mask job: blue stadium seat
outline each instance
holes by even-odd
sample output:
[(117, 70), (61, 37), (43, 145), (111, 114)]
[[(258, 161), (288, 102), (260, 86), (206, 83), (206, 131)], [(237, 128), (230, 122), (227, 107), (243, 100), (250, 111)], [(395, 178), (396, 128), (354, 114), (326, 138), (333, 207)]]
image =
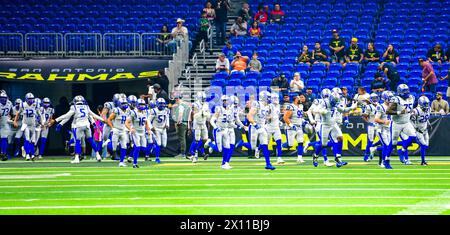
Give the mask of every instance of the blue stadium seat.
[(248, 71), (245, 76), (247, 80), (248, 79), (259, 79), (259, 78), (261, 74), (259, 72), (253, 71)]
[(236, 72), (238, 71), (234, 72), (231, 73), (229, 78), (231, 79), (229, 80), (240, 80), (244, 79), (245, 75), (244, 73), (240, 72)]
[(270, 80), (275, 77), (276, 77), (276, 73), (273, 71), (265, 71), (261, 73), (261, 80), (267, 79), (271, 79)]
[(341, 78), (340, 82), (340, 86), (353, 87), (354, 83), (354, 79), (351, 77), (345, 77)]
[(222, 79), (213, 79), (211, 82), (211, 86), (215, 86), (222, 87), (226, 86), (227, 83), (226, 80)]
[(230, 75), (226, 72), (219, 72), (213, 75), (213, 79), (227, 79), (229, 76)]
[(240, 86), (241, 84), (241, 79), (230, 79), (227, 84), (227, 86)]
[(258, 82), (257, 83), (257, 79), (245, 79), (244, 81), (243, 79), (242, 86), (246, 87), (251, 86), (257, 86)]
[(272, 79), (261, 79), (260, 81), (259, 79), (258, 86), (264, 86), (269, 87), (271, 83)]

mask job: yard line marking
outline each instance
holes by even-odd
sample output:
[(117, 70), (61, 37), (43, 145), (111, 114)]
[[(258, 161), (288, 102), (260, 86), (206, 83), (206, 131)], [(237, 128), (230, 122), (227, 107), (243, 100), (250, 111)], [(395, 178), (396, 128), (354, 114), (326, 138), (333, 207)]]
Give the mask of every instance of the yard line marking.
[(187, 208), (191, 209), (194, 207), (202, 207), (206, 208), (219, 207), (223, 207), (227, 208), (232, 207), (248, 207), (253, 208), (257, 207), (259, 208), (276, 207), (293, 208), (291, 207), (306, 208), (342, 208), (357, 207), (355, 208), (364, 207), (376, 207), (381, 208), (392, 207), (397, 208), (408, 207), (411, 205), (405, 204), (188, 204), (184, 205), (176, 204), (153, 205), (149, 205), (143, 204), (145, 205), (96, 205), (74, 206), (18, 206), (0, 207), (0, 210), (25, 210), (48, 209), (90, 209), (113, 208)]
[[(120, 169), (115, 166), (113, 167), (84, 167), (80, 168), (72, 167), (44, 167), (22, 168), (0, 168), (0, 173), (10, 173), (15, 172), (20, 173), (29, 172), (33, 172), (40, 173), (38, 172), (59, 171), (69, 171), (74, 173), (93, 172), (98, 172), (102, 173), (107, 172), (117, 172), (121, 170), (125, 170), (138, 171), (138, 170), (130, 168), (124, 168)], [(397, 171), (419, 171), (420, 173), (430, 171), (448, 171), (448, 168), (397, 168), (389, 172), (384, 169), (380, 168), (344, 168), (338, 170), (343, 172), (352, 171), (377, 171), (380, 173), (400, 173)], [(145, 170), (150, 170), (149, 173), (153, 173), (153, 170), (161, 172), (200, 172), (204, 171), (219, 172), (224, 172), (221, 169), (208, 167), (209, 168), (183, 169), (168, 169), (160, 168), (160, 166), (154, 166), (154, 165), (147, 167), (146, 165), (141, 168)], [(329, 171), (335, 169), (334, 167), (314, 168), (305, 168), (301, 166), (298, 168), (285, 168), (282, 166), (278, 168), (281, 172), (288, 171), (294, 171), (298, 172), (309, 171)], [(264, 172), (266, 172), (259, 168), (248, 167), (242, 168), (240, 164), (237, 170)], [(13, 170), (20, 170), (18, 171), (11, 171)]]
[(0, 175), (0, 179), (8, 180), (13, 179), (33, 179), (50, 178), (54, 178), (64, 176), (71, 176), (71, 174), (69, 173), (64, 173), (60, 174), (51, 174), (33, 175)]
[[(172, 192), (176, 191), (187, 192), (220, 192), (243, 191), (274, 191), (278, 192), (283, 191), (350, 191), (348, 190), (357, 191), (445, 191), (449, 188), (349, 188), (285, 188), (270, 188), (272, 189), (264, 188), (247, 189), (237, 188), (229, 188), (219, 189), (158, 189), (124, 190), (61, 190), (31, 191), (20, 191), (20, 194), (50, 194), (55, 193), (59, 194), (70, 193), (111, 193), (134, 192)], [(1, 194), (17, 194), (17, 191), (2, 191)]]
[(405, 209), (398, 212), (397, 215), (437, 215), (447, 210), (450, 205), (450, 190), (447, 191), (442, 193), (436, 196), (431, 199), (422, 201), (416, 204), (412, 205)]
[[(130, 198), (126, 197), (114, 198), (56, 198), (51, 198), (17, 199), (0, 199), (0, 202), (17, 201), (31, 202), (32, 201), (97, 201), (128, 200), (186, 200), (221, 199), (221, 200), (226, 199), (232, 200), (241, 199), (342, 199), (342, 196), (250, 196), (252, 197), (241, 196), (235, 197), (231, 196), (227, 197), (219, 196), (210, 196), (206, 197), (196, 196), (193, 197), (189, 196), (184, 196), (182, 197), (138, 197)], [(345, 199), (431, 199), (436, 198), (433, 196), (346, 196)], [(445, 196), (441, 198), (450, 198), (450, 196)]]

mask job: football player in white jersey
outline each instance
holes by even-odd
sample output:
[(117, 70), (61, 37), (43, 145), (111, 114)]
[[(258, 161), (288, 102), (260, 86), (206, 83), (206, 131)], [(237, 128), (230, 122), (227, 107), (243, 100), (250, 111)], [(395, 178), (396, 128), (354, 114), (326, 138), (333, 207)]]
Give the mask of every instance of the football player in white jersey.
[[(112, 113), (113, 113), (113, 109), (120, 106), (119, 101), (120, 96), (118, 93), (113, 95), (113, 97), (112, 101), (105, 102), (103, 106), (103, 109), (101, 115), (104, 120), (108, 120)], [(112, 146), (111, 137), (112, 139), (111, 131), (111, 127), (108, 125), (104, 125), (103, 130), (102, 136), (102, 140), (103, 141), (99, 142), (99, 147), (103, 150), (104, 147), (105, 148), (105, 152), (101, 155), (105, 157), (108, 149), (109, 148), (111, 152), (112, 150)], [(118, 159), (114, 159), (112, 160), (116, 160)]]
[(287, 143), (288, 147), (294, 146), (294, 140), (296, 140), (298, 144), (297, 149), (297, 163), (304, 163), (303, 156), (303, 145), (304, 135), (303, 131), (304, 119), (303, 106), (300, 102), (299, 96), (296, 96), (292, 104), (287, 105), (285, 113), (283, 119), (286, 125), (287, 125), (286, 134)]
[(41, 159), (44, 154), (44, 153), (46, 146), (47, 139), (49, 131), (49, 128), (52, 126), (53, 122), (53, 116), (55, 112), (53, 107), (49, 98), (45, 97), (42, 101), (42, 104), (41, 113), (44, 117), (44, 124), (41, 129), (40, 142), (39, 150), (39, 154), (38, 158)]
[(73, 115), (72, 127), (72, 131), (75, 141), (75, 156), (71, 163), (76, 164), (80, 163), (80, 156), (82, 153), (82, 139), (87, 139), (96, 153), (97, 162), (101, 162), (101, 157), (99, 151), (95, 142), (92, 137), (92, 134), (90, 126), (93, 119), (104, 121), (103, 118), (91, 111), (85, 100), (82, 96), (79, 95), (74, 98), (74, 104), (71, 106), (69, 111), (65, 114), (55, 119), (55, 121), (59, 123), (58, 125), (60, 130), (62, 125), (64, 125)]
[[(25, 151), (26, 155), (26, 160), (34, 160), (35, 146), (37, 141), (36, 136), (36, 126), (44, 124), (43, 116), (38, 114), (39, 110), (37, 104), (36, 104), (34, 95), (31, 93), (27, 93), (25, 97), (25, 102), (22, 103), (21, 111), (16, 114), (14, 121), (14, 127), (18, 128), (18, 121), (20, 116), (23, 116), (22, 122), (21, 131), (23, 131), (25, 137), (24, 146)], [(38, 116), (41, 119), (37, 120)]]
[(228, 155), (229, 157), (230, 145), (230, 140), (228, 127), (230, 121), (233, 117), (231, 113), (231, 109), (229, 108), (230, 104), (230, 97), (223, 94), (221, 98), (222, 104), (221, 106), (217, 105), (214, 109), (214, 113), (210, 119), (210, 123), (213, 129), (214, 142), (208, 141), (210, 147), (214, 150), (218, 152), (222, 152), (223, 159), (222, 161), (221, 168), (226, 170), (231, 169), (227, 160)]
[(382, 145), (381, 156), (381, 160), (378, 164), (382, 167), (385, 167), (384, 162), (386, 158), (386, 155), (390, 147), (388, 146), (392, 145), (391, 140), (392, 131), (391, 126), (392, 128), (392, 123), (391, 116), (387, 112), (390, 105), (390, 101), (394, 96), (393, 92), (389, 91), (384, 91), (382, 94), (383, 104), (378, 105), (376, 113), (374, 118), (374, 122), (378, 124), (377, 134), (379, 138)]
[(116, 149), (120, 144), (120, 152), (119, 167), (124, 167), (128, 166), (124, 162), (126, 152), (127, 144), (129, 140), (128, 135), (125, 124), (128, 117), (128, 109), (129, 105), (126, 97), (121, 97), (118, 102), (119, 106), (114, 108), (113, 111), (107, 120), (107, 124), (110, 126), (112, 133), (112, 149), (114, 157), (112, 158), (117, 159), (116, 155), (117, 153)]
[[(310, 140), (311, 140), (315, 138), (317, 133), (317, 137), (316, 141), (306, 142), (303, 150), (305, 154), (306, 153), (308, 147), (313, 146), (314, 148), (318, 148), (321, 143), (320, 139), (321, 139), (320, 133), (321, 125), (321, 117), (319, 111), (318, 113), (319, 107), (319, 103), (320, 99), (314, 99), (314, 100), (307, 112), (308, 118), (310, 123), (313, 127), (314, 131), (314, 135), (311, 135)], [(324, 165), (329, 167), (333, 166), (333, 164), (329, 162), (328, 158), (327, 157), (327, 149), (323, 147), (322, 151), (322, 155), (324, 160)]]
[(276, 144), (277, 160), (277, 164), (284, 164), (285, 162), (282, 158), (282, 146), (283, 148), (281, 131), (280, 129), (281, 123), (280, 119), (281, 115), (281, 109), (279, 101), (279, 94), (277, 93), (272, 93), (270, 98), (270, 102), (269, 106), (270, 112), (269, 117), (267, 121), (267, 131), (269, 144), (272, 138), (273, 138)]
[(230, 138), (230, 151), (229, 149), (228, 155), (225, 161), (231, 169), (231, 167), (229, 164), (231, 158), (235, 148), (236, 144), (235, 132), (235, 128), (238, 128), (239, 130), (243, 129), (247, 131), (248, 129), (243, 123), (241, 119), (241, 115), (244, 115), (244, 111), (239, 105), (239, 98), (236, 96), (231, 96), (230, 98), (232, 103), (233, 104), (229, 106), (231, 118), (228, 121), (228, 135)]
[(370, 149), (373, 145), (373, 142), (375, 138), (376, 134), (376, 130), (378, 126), (374, 121), (375, 116), (377, 109), (379, 98), (377, 94), (376, 93), (372, 93), (371, 95), (370, 93), (370, 100), (367, 101), (367, 104), (363, 105), (362, 110), (362, 115), (363, 119), (367, 122), (367, 143), (363, 161), (364, 160), (366, 162), (372, 160), (373, 156), (373, 153), (372, 155)]
[(261, 150), (262, 150), (265, 158), (266, 164), (265, 169), (271, 170), (275, 170), (270, 161), (270, 154), (268, 148), (267, 121), (270, 117), (270, 109), (269, 104), (271, 99), (269, 91), (261, 91), (259, 94), (259, 101), (254, 103), (254, 105), (250, 108), (247, 118), (250, 124), (249, 130), (250, 148), (255, 149), (259, 146), (256, 146), (257, 141), (259, 140)]
[[(328, 89), (324, 89), (322, 92), (322, 97), (323, 99), (319, 101), (319, 105), (318, 112), (321, 116), (322, 121), (321, 124), (320, 134), (321, 138), (321, 144), (315, 149), (315, 153), (313, 155), (313, 164), (316, 168), (318, 165), (318, 156), (320, 152), (323, 148), (327, 148), (331, 145), (335, 156), (336, 166), (341, 167), (348, 163), (341, 161), (342, 147), (342, 132), (336, 120), (335, 115), (337, 112), (344, 113), (349, 111), (355, 109), (357, 104), (353, 103), (351, 107), (345, 107), (339, 103), (342, 101), (340, 95), (336, 92), (332, 92)], [(331, 139), (330, 143), (327, 142)]]
[(420, 146), (421, 160), (421, 165), (426, 166), (427, 164), (425, 159), (426, 151), (429, 146), (429, 134), (427, 129), (429, 121), (430, 115), (430, 103), (429, 99), (425, 96), (421, 96), (418, 100), (418, 107), (414, 108), (411, 115), (411, 119), (416, 131), (417, 137), (417, 141)]
[(155, 163), (160, 163), (160, 157), (161, 147), (166, 147), (167, 143), (167, 131), (169, 128), (170, 111), (167, 107), (166, 101), (162, 98), (158, 98), (156, 101), (156, 107), (149, 111), (149, 116), (148, 120), (150, 129), (151, 129), (155, 136), (155, 147), (154, 151), (155, 157)]
[(147, 120), (149, 114), (148, 113), (147, 106), (144, 99), (138, 99), (136, 102), (136, 107), (130, 111), (130, 114), (126, 122), (126, 128), (130, 131), (131, 135), (131, 142), (133, 145), (133, 168), (139, 168), (137, 160), (141, 151), (145, 153), (145, 148), (147, 144), (146, 133), (151, 133)]
[(1, 90), (0, 95), (0, 148), (0, 158), (4, 161), (8, 159), (7, 155), (8, 149), (8, 136), (10, 133), (11, 114), (13, 106), (11, 102), (8, 98), (7, 93)]
[(209, 105), (206, 101), (206, 94), (203, 92), (197, 92), (195, 97), (195, 101), (192, 106), (190, 117), (188, 125), (188, 129), (192, 130), (193, 136), (193, 141), (190, 147), (190, 152), (191, 156), (190, 158), (194, 164), (196, 161), (197, 163), (199, 151), (205, 160), (206, 160), (208, 156), (204, 150), (204, 145), (208, 140), (208, 133), (207, 122), (211, 116)]
[(392, 169), (390, 162), (390, 158), (393, 147), (398, 144), (398, 139), (403, 131), (408, 137), (408, 139), (404, 141), (403, 146), (409, 146), (416, 138), (416, 133), (414, 128), (410, 120), (411, 113), (413, 109), (414, 101), (414, 96), (410, 95), (409, 88), (406, 84), (400, 84), (397, 88), (397, 94), (399, 95), (393, 97), (390, 101), (390, 105), (386, 113), (392, 115), (392, 137), (391, 135), (392, 142), (387, 151), (386, 158), (384, 162), (385, 169)]
[[(23, 119), (22, 114), (20, 114), (18, 120), (18, 128), (14, 127), (13, 122), (11, 124), (10, 133), (8, 143), (12, 144), (14, 138), (14, 143), (15, 147), (14, 152), (14, 157), (15, 157), (19, 156), (21, 147), (21, 139), (23, 135), (23, 131), (21, 131), (22, 119)], [(11, 112), (12, 118), (13, 119), (20, 112), (22, 104), (22, 100), (18, 98), (19, 99), (16, 99), (13, 107)]]

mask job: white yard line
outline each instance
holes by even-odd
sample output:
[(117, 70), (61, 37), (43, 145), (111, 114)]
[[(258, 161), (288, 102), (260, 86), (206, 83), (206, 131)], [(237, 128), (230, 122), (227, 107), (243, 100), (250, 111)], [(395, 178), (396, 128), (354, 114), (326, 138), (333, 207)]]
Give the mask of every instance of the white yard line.
[(411, 205), (405, 204), (339, 204), (205, 204), (188, 204), (184, 205), (176, 204), (152, 205), (145, 205), (103, 205), (69, 206), (16, 206), (0, 207), (0, 210), (26, 210), (49, 209), (96, 209), (105, 208), (109, 209), (114, 208), (190, 208), (188, 209), (197, 208), (215, 208), (213, 207), (228, 208), (238, 207), (255, 208), (255, 207), (262, 208), (295, 208), (293, 207), (300, 208), (355, 208), (366, 207), (375, 208), (373, 207), (382, 208), (389, 208), (387, 207), (395, 208), (408, 207)]
[(47, 174), (29, 175), (0, 175), (0, 179), (8, 180), (9, 181), (12, 179), (35, 179), (50, 178), (54, 178), (64, 176), (71, 176), (71, 174), (69, 173), (63, 173), (61, 174)]
[(448, 190), (430, 199), (422, 201), (416, 204), (412, 205), (405, 209), (398, 212), (397, 215), (438, 215), (447, 210), (450, 209), (450, 190)]
[[(76, 193), (111, 193), (134, 192), (172, 192), (176, 191), (183, 192), (233, 192), (240, 191), (244, 192), (259, 191), (263, 192), (274, 191), (278, 192), (287, 191), (350, 191), (348, 190), (355, 191), (447, 191), (449, 188), (266, 188), (244, 189), (240, 188), (232, 189), (234, 188), (213, 189), (207, 188), (209, 189), (151, 189), (129, 190), (56, 190), (34, 191), (25, 191), (21, 190), (20, 192), (14, 191), (1, 191), (0, 194), (18, 194), (16, 193), (25, 194), (53, 194)], [(61, 186), (49, 186), (55, 188)], [(95, 187), (99, 187), (98, 185)]]
[[(419, 172), (415, 173), (409, 172), (305, 172), (301, 171), (291, 172), (262, 172), (240, 173), (227, 172), (221, 171), (209, 173), (159, 173), (153, 172), (141, 173), (143, 172), (127, 173), (123, 174), (116, 170), (117, 171), (87, 171), (81, 172), (69, 171), (76, 176), (109, 176), (116, 175), (120, 174), (120, 176), (179, 176), (216, 176), (220, 175), (227, 176), (237, 176), (260, 175), (324, 175), (358, 175), (356, 176), (365, 175), (422, 175), (450, 175), (450, 172)], [(0, 179), (3, 179), (3, 176), (9, 176), (5, 174), (17, 174), (28, 175), (22, 173), (50, 173), (51, 171), (30, 172), (26, 171), (27, 172), (8, 172), (0, 173)], [(90, 173), (88, 174), (74, 174), (76, 173)], [(99, 173), (101, 174), (94, 174)]]
[[(217, 196), (204, 196), (206, 197), (196, 196), (193, 197), (189, 196), (185, 196), (181, 197), (134, 197), (130, 198), (126, 197), (102, 198), (85, 198), (87, 197), (79, 198), (47, 198), (13, 199), (0, 199), (0, 202), (19, 201), (23, 202), (44, 201), (103, 201), (126, 200), (155, 200), (159, 201), (170, 200), (215, 200), (219, 199), (224, 200), (246, 200), (275, 199), (338, 199), (342, 200), (344, 198), (341, 196), (248, 196), (236, 196), (238, 197), (230, 196), (225, 197)], [(431, 199), (436, 198), (433, 196), (345, 196), (345, 199)], [(450, 194), (449, 196), (441, 197), (444, 198), (450, 198)]]

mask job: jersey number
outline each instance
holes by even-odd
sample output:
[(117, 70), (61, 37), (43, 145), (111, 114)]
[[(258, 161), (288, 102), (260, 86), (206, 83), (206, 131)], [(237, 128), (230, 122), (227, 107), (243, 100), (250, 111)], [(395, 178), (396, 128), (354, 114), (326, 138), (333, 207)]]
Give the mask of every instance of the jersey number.
[(34, 114), (33, 110), (27, 109), (26, 112), (26, 116), (29, 118), (31, 118), (35, 115)]
[(122, 116), (121, 117), (121, 124), (124, 124), (126, 121), (127, 117), (124, 115)]
[(7, 116), (8, 112), (9, 114), (9, 109), (8, 108), (4, 108), (3, 110), (2, 108), (2, 116)]
[(165, 120), (165, 115), (159, 115), (158, 114), (157, 119), (159, 123), (163, 123)]
[(84, 108), (80, 108), (79, 111), (82, 115), (80, 118), (84, 118), (86, 115), (85, 110), (84, 112)]
[(139, 126), (144, 126), (144, 125), (146, 121), (146, 117), (140, 117), (139, 120)]

